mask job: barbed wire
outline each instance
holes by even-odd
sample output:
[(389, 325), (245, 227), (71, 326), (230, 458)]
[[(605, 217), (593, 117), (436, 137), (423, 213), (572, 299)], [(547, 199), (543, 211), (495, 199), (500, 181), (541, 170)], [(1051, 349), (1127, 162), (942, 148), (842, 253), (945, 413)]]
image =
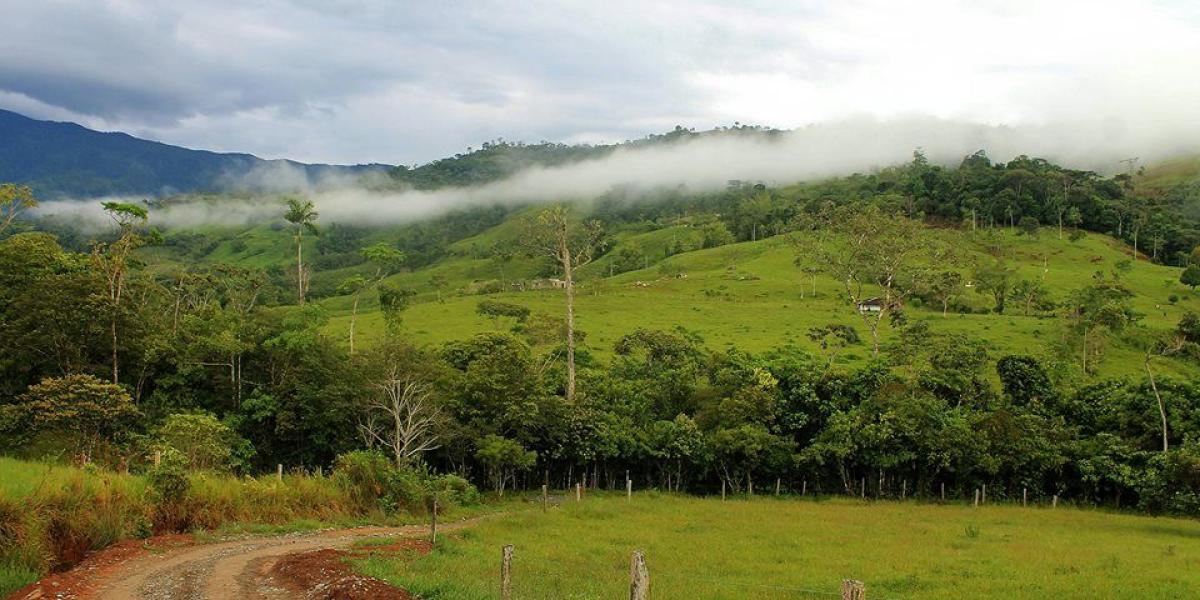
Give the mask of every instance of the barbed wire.
[(656, 576), (661, 578), (664, 574), (670, 578), (686, 578), (690, 580), (725, 586), (744, 587), (771, 589), (779, 591), (798, 592), (822, 596), (841, 597), (841, 592), (833, 592), (804, 588), (766, 584), (761, 584), (725, 581), (672, 573), (664, 573), (651, 571), (651, 582)]

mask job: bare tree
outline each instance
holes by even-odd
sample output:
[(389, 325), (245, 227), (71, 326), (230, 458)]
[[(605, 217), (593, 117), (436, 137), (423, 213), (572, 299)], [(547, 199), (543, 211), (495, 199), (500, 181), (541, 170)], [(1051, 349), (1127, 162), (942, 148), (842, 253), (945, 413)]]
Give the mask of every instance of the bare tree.
[(576, 223), (571, 220), (568, 208), (560, 205), (542, 211), (535, 217), (525, 222), (524, 244), (529, 251), (536, 255), (548, 256), (557, 262), (563, 274), (563, 286), (566, 298), (567, 386), (566, 395), (569, 402), (574, 402), (576, 385), (574, 308), (575, 290), (574, 276), (575, 270), (589, 263), (595, 258), (603, 237), (601, 222), (593, 220)]
[(368, 413), (359, 426), (363, 437), (369, 436), (382, 445), (392, 450), (396, 466), (405, 466), (422, 453), (438, 448), (438, 425), (442, 418), (442, 413), (433, 397), (431, 384), (399, 375), (394, 369), (390, 376), (377, 386), (379, 393), (375, 395), (368, 407)]

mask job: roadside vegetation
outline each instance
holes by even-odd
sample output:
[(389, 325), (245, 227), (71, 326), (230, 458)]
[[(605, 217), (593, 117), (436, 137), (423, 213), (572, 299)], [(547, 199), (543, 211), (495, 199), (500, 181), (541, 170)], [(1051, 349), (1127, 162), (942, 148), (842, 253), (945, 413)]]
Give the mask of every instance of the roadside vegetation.
[(294, 472), (241, 478), (222, 471), (186, 470), (181, 456), (170, 450), (155, 464), (137, 465), (135, 474), (116, 472), (90, 464), (82, 469), (0, 457), (0, 586), (0, 597), (51, 571), (69, 567), (89, 553), (123, 540), (177, 532), (222, 535), (232, 533), (270, 533), (359, 524), (395, 524), (425, 520), (433, 498), (438, 499), (439, 513), (446, 519), (479, 506), (481, 498), (462, 478), (396, 470), (383, 455), (362, 452), (343, 455), (328, 475)]

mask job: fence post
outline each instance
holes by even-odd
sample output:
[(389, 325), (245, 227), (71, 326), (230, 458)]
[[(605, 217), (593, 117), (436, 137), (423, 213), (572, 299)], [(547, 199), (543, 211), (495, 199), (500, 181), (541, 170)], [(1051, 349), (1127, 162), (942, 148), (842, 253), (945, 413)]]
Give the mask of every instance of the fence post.
[(644, 553), (641, 551), (634, 551), (631, 558), (630, 579), (630, 592), (629, 596), (630, 600), (647, 600), (648, 596), (649, 582), (648, 570), (646, 566)]
[(548, 485), (543, 483), (542, 488), (543, 512), (546, 512), (548, 509)]
[(1023, 507), (1027, 506), (1027, 488), (1023, 487), (1022, 501), (1022, 505)]
[(802, 483), (802, 494), (800, 495), (805, 496), (806, 494), (807, 482), (806, 478)]
[(282, 481), (283, 469), (283, 468), (282, 464), (277, 464), (277, 480)]
[(630, 501), (632, 498), (632, 480), (627, 478), (626, 483), (627, 501)]
[(982, 504), (986, 504), (986, 484), (982, 484), (982, 489), (981, 502)]
[(945, 500), (945, 483), (941, 481), (940, 488), (940, 496), (942, 501), (944, 502)]
[(865, 478), (864, 476), (861, 480), (860, 495), (861, 498), (865, 499)]
[(431, 546), (436, 545), (437, 537), (437, 526), (438, 500), (435, 494), (432, 501), (430, 531), (430, 540)]
[(775, 491), (774, 495), (779, 497), (780, 493), (781, 483), (781, 479), (777, 478), (775, 485)]
[(979, 504), (980, 496), (980, 491), (977, 487), (975, 490), (973, 506), (978, 508)]
[(726, 498), (726, 482), (723, 478), (721, 484), (721, 498), (723, 502)]
[(501, 600), (511, 600), (512, 596), (511, 583), (511, 562), (513, 554), (514, 546), (510, 544), (504, 546), (502, 550), (501, 581)]
[(902, 494), (901, 499), (904, 500), (906, 499), (906, 486), (907, 482), (906, 480), (902, 480)]
[(575, 488), (575, 493), (576, 501), (580, 503), (582, 496), (582, 484), (577, 482)]
[(865, 600), (866, 596), (865, 591), (865, 585), (862, 581), (854, 580), (844, 580), (842, 584), (842, 600)]
[(1052, 499), (1052, 508), (1056, 508), (1057, 506), (1058, 500), (1058, 496), (1059, 495), (1055, 494)]

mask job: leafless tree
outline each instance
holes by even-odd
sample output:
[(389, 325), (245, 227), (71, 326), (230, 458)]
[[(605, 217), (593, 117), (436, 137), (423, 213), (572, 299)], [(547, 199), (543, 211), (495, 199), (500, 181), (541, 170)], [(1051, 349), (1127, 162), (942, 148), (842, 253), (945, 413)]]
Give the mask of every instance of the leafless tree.
[(393, 372), (389, 377), (377, 385), (378, 391), (367, 408), (367, 414), (359, 425), (361, 435), (368, 436), (391, 450), (397, 466), (404, 466), (423, 453), (440, 447), (438, 427), (443, 415), (433, 396), (431, 385)]

